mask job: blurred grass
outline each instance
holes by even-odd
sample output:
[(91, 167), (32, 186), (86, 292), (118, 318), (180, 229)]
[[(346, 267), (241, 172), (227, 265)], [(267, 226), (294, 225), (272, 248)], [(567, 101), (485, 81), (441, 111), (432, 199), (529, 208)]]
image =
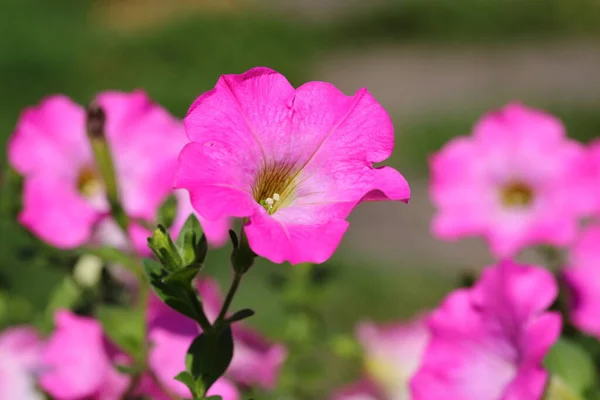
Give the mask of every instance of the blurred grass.
[(600, 3), (595, 0), (446, 0), (390, 0), (369, 10), (358, 13), (338, 22), (333, 30), (339, 40), (353, 45), (377, 42), (404, 41), (464, 42), (499, 41), (503, 42), (530, 39), (598, 38), (600, 34)]

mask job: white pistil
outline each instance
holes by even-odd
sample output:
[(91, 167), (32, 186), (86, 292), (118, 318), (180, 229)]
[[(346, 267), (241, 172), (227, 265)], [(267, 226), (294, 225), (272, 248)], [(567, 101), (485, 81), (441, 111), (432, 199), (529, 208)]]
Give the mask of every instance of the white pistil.
[(270, 210), (273, 206), (274, 202), (274, 199), (269, 197), (265, 200), (265, 204), (266, 204), (268, 208), (266, 209)]
[(274, 193), (273, 197), (272, 199), (276, 202), (278, 202), (280, 199), (280, 195), (278, 193)]

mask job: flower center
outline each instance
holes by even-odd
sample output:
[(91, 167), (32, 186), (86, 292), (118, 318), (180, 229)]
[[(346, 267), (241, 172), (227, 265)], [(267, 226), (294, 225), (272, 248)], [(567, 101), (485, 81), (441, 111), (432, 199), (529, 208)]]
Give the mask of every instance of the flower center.
[(529, 205), (533, 202), (534, 194), (532, 188), (528, 185), (522, 182), (512, 182), (503, 188), (501, 196), (502, 198), (502, 203), (507, 207), (515, 208), (516, 207), (524, 207)]
[(293, 164), (280, 163), (269, 166), (265, 166), (258, 175), (253, 186), (253, 196), (256, 201), (267, 210), (269, 214), (273, 214), (281, 207), (289, 204), (293, 197), (292, 195), (295, 188), (294, 181), (297, 174), (296, 168)]
[(79, 172), (77, 179), (77, 188), (80, 194), (84, 197), (88, 198), (92, 197), (102, 190), (102, 184), (100, 179), (96, 171), (93, 167), (89, 166), (84, 166)]

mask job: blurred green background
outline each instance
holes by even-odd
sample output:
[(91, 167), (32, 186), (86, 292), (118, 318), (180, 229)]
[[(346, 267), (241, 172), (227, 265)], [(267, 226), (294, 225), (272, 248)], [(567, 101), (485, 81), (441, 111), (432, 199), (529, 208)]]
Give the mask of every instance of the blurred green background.
[[(145, 88), (153, 99), (181, 118), (195, 97), (212, 87), (221, 73), (239, 73), (259, 64), (279, 70), (296, 86), (308, 80), (331, 81), (348, 94), (365, 85), (388, 110), (396, 122), (397, 146), (390, 163), (406, 174), (414, 191), (411, 204), (362, 205), (351, 218), (351, 228), (336, 256), (325, 266), (331, 277), (319, 291), (315, 306), (333, 332), (349, 332), (359, 319), (384, 321), (407, 317), (434, 304), (459, 281), (461, 271), (480, 267), (490, 260), (484, 245), (477, 240), (443, 244), (430, 237), (428, 227), (433, 211), (427, 199), (427, 157), (455, 135), (466, 134), (482, 112), (514, 100), (547, 109), (563, 119), (571, 136), (587, 141), (600, 133), (600, 3), (596, 0), (305, 0), (240, 1), (236, 0), (4, 0), (0, 6), (0, 140), (4, 148), (22, 109), (49, 94), (65, 93), (84, 105), (100, 90)], [(50, 249), (18, 226), (14, 218), (20, 207), (19, 179), (3, 167), (0, 229), (0, 325), (44, 320), (44, 309), (78, 256)], [(280, 293), (274, 288), (276, 281), (296, 279), (297, 269), (260, 263), (243, 284), (238, 302), (258, 310), (252, 322), (275, 338), (284, 335), (281, 322), (285, 316)], [(228, 280), (225, 249), (212, 255), (206, 273)], [(341, 369), (338, 377), (316, 386), (322, 392), (352, 374), (352, 368)]]

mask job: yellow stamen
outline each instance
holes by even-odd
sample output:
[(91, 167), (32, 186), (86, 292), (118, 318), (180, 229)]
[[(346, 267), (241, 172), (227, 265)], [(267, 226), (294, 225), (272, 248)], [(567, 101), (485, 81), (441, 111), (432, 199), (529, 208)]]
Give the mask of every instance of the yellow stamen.
[(97, 173), (93, 168), (89, 166), (84, 166), (79, 172), (77, 180), (77, 188), (80, 194), (86, 197), (91, 197), (98, 193), (102, 189), (102, 185)]
[(294, 182), (297, 176), (297, 169), (294, 164), (280, 163), (264, 167), (257, 177), (253, 186), (253, 195), (256, 201), (264, 207), (271, 215), (280, 208), (289, 204), (293, 199), (293, 194), (295, 187)]
[(522, 182), (513, 182), (503, 188), (501, 196), (503, 204), (507, 207), (525, 207), (530, 205), (533, 201), (534, 197), (534, 193), (532, 188), (528, 185)]

